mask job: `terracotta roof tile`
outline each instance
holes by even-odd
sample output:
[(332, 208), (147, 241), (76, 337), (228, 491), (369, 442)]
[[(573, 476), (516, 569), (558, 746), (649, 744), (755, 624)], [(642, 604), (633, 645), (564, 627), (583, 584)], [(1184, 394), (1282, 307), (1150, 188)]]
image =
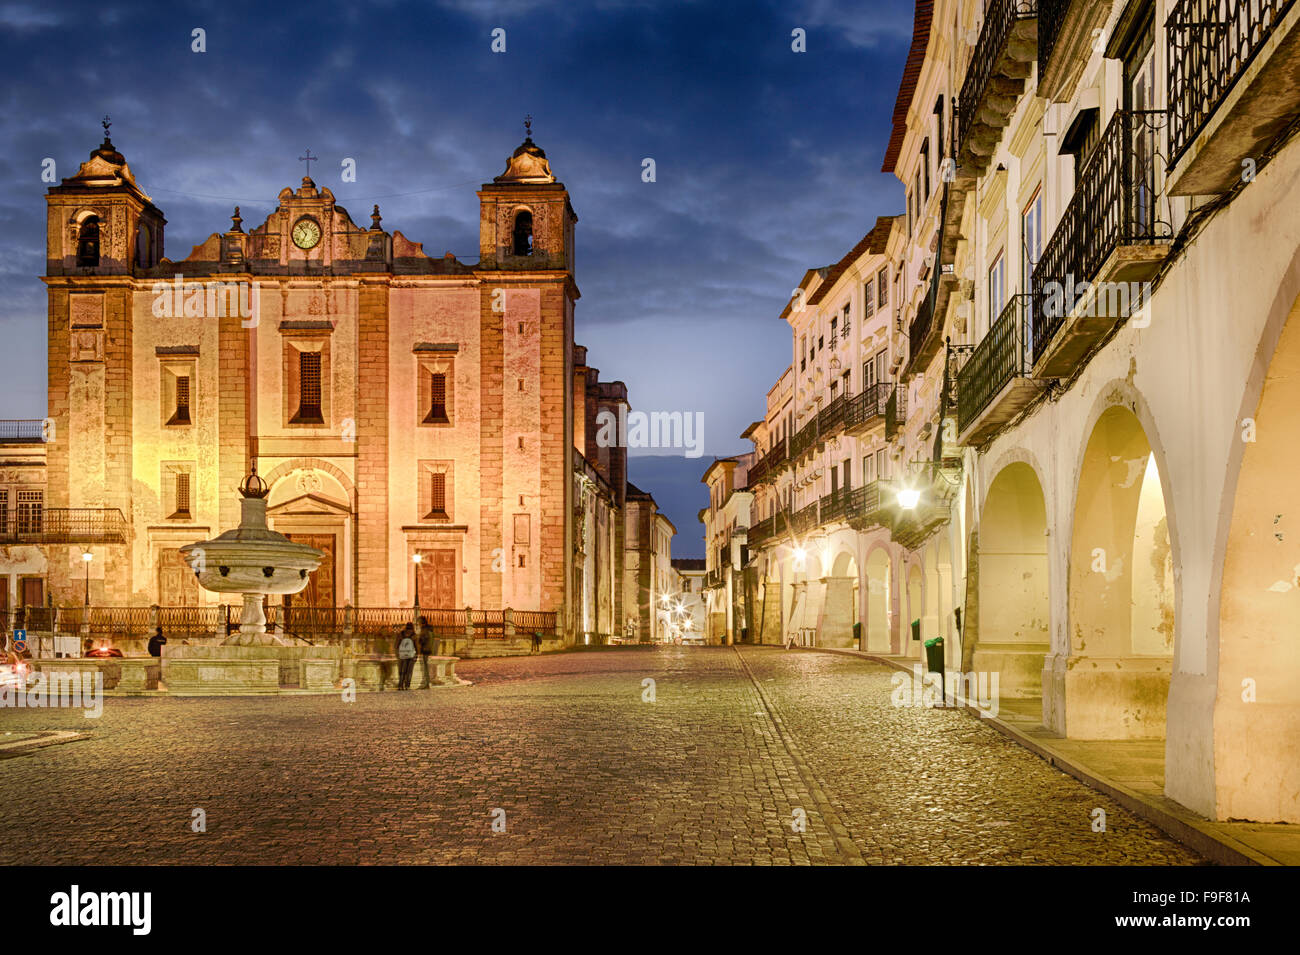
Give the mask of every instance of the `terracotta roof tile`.
[(915, 10), (913, 39), (905, 65), (893, 115), (893, 125), (882, 168), (883, 172), (890, 173), (894, 171), (906, 131), (906, 120), (927, 49), (932, 20), (933, 0), (917, 0)]

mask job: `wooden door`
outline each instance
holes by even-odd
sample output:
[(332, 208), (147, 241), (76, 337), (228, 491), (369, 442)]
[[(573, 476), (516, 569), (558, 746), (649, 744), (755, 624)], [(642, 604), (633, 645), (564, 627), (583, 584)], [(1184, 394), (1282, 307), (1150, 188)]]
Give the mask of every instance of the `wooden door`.
[(322, 607), (331, 608), (335, 606), (335, 534), (286, 534), (288, 538), (296, 543), (300, 543), (323, 551), (325, 556), (317, 570), (309, 574), (307, 587), (298, 594), (285, 597), (285, 604), (301, 607)]
[(25, 577), (20, 579), (20, 605), (24, 607), (44, 607), (44, 579), (37, 577)]
[(197, 577), (178, 549), (161, 549), (158, 559), (158, 605), (164, 607), (198, 606), (200, 602)]
[(451, 609), (456, 607), (456, 553), (454, 549), (421, 549), (422, 560), (418, 566), (419, 580), (419, 604), (424, 608)]

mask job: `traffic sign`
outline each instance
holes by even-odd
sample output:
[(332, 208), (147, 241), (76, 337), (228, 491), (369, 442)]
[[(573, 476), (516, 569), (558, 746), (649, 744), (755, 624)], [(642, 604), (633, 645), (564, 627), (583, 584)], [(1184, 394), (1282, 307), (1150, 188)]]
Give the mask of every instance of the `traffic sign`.
[(26, 640), (27, 635), (25, 629), (16, 629), (13, 633), (14, 651), (18, 653), (26, 652), (27, 647)]

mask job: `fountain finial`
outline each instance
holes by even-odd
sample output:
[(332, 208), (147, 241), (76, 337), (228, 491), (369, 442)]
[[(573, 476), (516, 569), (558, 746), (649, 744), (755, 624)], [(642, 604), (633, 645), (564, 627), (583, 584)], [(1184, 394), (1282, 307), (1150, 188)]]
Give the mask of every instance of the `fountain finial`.
[(240, 495), (246, 499), (252, 498), (259, 499), (265, 498), (269, 492), (269, 485), (257, 473), (256, 463), (252, 463), (250, 472), (239, 486)]

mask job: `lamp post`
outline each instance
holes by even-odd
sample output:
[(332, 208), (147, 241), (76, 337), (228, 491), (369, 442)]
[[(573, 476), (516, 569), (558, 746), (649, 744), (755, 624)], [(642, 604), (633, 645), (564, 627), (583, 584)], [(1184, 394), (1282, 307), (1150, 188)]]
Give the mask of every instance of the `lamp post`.
[(414, 587), (414, 607), (419, 609), (419, 576), (420, 566), (422, 562), (422, 556), (418, 551), (412, 555), (412, 561), (414, 565), (415, 586)]
[(84, 607), (89, 608), (89, 569), (90, 563), (93, 559), (93, 554), (88, 550), (83, 553), (82, 557), (85, 568), (85, 588)]

